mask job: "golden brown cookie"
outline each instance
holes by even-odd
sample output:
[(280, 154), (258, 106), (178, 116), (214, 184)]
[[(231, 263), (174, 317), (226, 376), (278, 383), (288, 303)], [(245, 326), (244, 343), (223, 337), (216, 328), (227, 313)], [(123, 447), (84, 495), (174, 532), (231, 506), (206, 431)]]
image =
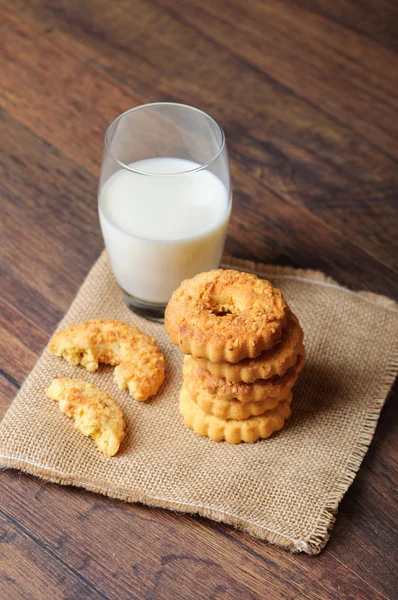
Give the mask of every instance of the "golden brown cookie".
[(75, 426), (86, 436), (92, 437), (100, 450), (108, 456), (113, 456), (118, 451), (119, 447), (125, 436), (125, 423), (122, 410), (111, 397), (99, 388), (82, 380), (65, 377), (56, 377), (46, 391), (48, 397), (58, 402), (60, 410), (68, 416), (74, 418)]
[(190, 397), (186, 389), (183, 387), (180, 393), (180, 414), (183, 416), (185, 424), (196, 433), (201, 436), (209, 437), (213, 441), (220, 441), (224, 440), (232, 444), (237, 444), (243, 441), (250, 443), (255, 442), (260, 438), (264, 439), (272, 435), (272, 433), (283, 428), (285, 421), (291, 414), (290, 404), (291, 400), (291, 395), (285, 400), (280, 401), (275, 408), (267, 411), (259, 416), (254, 416), (244, 420), (224, 420), (205, 413)]
[(280, 291), (272, 286), (270, 282), (251, 274), (232, 270), (219, 269), (198, 274), (192, 279), (183, 281), (173, 294), (165, 311), (165, 327), (173, 343), (179, 346), (182, 352), (197, 357), (202, 357), (214, 362), (226, 361), (235, 363), (245, 358), (255, 358), (263, 351), (270, 348), (280, 339), (287, 315), (287, 306)]
[(288, 321), (282, 335), (282, 339), (271, 349), (264, 352), (255, 359), (246, 359), (234, 364), (223, 362), (214, 363), (205, 358), (195, 358), (198, 365), (202, 370), (207, 371), (217, 378), (224, 378), (230, 382), (237, 382), (242, 381), (248, 383), (252, 383), (259, 379), (267, 379), (276, 375), (281, 376), (290, 368), (297, 363), (298, 356), (304, 356), (303, 339), (303, 332), (300, 326), (297, 318), (293, 313), (289, 313)]
[(277, 401), (285, 396), (291, 389), (295, 383), (304, 363), (304, 359), (303, 355), (299, 355), (295, 364), (291, 367), (281, 376), (275, 376), (265, 380), (259, 379), (252, 383), (238, 382), (229, 382), (224, 378), (218, 378), (199, 368), (197, 361), (191, 357), (185, 356), (183, 367), (184, 384), (189, 391), (192, 398), (196, 401), (196, 394), (203, 393), (213, 396), (213, 399), (232, 400), (236, 400), (242, 403), (251, 402), (260, 402), (270, 398), (275, 398)]
[(211, 415), (224, 420), (244, 420), (254, 416), (258, 416), (269, 410), (275, 408), (279, 402), (287, 399), (291, 392), (287, 389), (279, 398), (273, 397), (269, 397), (261, 401), (253, 401), (243, 402), (233, 399), (226, 399), (209, 393), (204, 390), (193, 389), (189, 382), (184, 379), (183, 387), (194, 402), (201, 408), (204, 413)]
[(116, 366), (114, 373), (115, 380), (120, 389), (128, 389), (130, 394), (140, 401), (144, 401), (157, 392), (164, 380), (164, 358), (157, 345), (155, 340), (142, 332), (138, 328), (116, 320), (108, 320), (95, 319), (69, 326), (66, 330), (58, 332), (51, 341), (49, 348), (56, 355), (62, 357), (73, 365), (82, 365), (89, 371), (97, 371), (100, 362)]

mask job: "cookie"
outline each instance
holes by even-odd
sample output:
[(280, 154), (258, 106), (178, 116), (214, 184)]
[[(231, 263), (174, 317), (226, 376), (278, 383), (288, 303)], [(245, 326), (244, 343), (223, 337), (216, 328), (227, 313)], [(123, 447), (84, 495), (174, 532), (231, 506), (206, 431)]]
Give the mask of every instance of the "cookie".
[(99, 449), (105, 454), (110, 457), (116, 454), (125, 436), (125, 423), (122, 410), (111, 397), (99, 388), (82, 380), (65, 377), (57, 377), (52, 382), (50, 386), (46, 391), (46, 395), (59, 403), (59, 409), (69, 417), (74, 418), (75, 426), (86, 436), (92, 437)]
[(99, 362), (115, 366), (114, 377), (120, 389), (128, 389), (130, 395), (139, 401), (144, 401), (156, 394), (164, 380), (164, 373), (165, 367), (164, 358), (157, 345), (155, 340), (139, 330), (138, 328), (116, 320), (106, 320), (94, 319), (69, 326), (66, 330), (56, 333), (49, 346), (50, 351), (57, 356), (62, 357), (73, 365), (81, 365), (91, 372), (98, 370)]
[(172, 295), (165, 312), (165, 327), (173, 343), (177, 345), (183, 353), (217, 362), (224, 361), (235, 363), (245, 358), (255, 358), (263, 351), (271, 348), (280, 338), (287, 319), (288, 309), (280, 290), (273, 287), (271, 283), (252, 274), (231, 270), (218, 269), (196, 275), (193, 279), (183, 281)]
[(198, 390), (194, 388), (190, 382), (184, 379), (183, 386), (192, 401), (194, 401), (204, 413), (211, 415), (224, 420), (244, 420), (254, 416), (258, 416), (276, 407), (279, 401), (286, 400), (290, 394), (290, 390), (286, 390), (279, 398), (273, 397), (269, 397), (261, 401), (256, 401), (240, 402), (239, 400), (227, 399), (210, 394), (204, 390)]
[(200, 369), (196, 360), (188, 356), (185, 357), (183, 365), (184, 384), (190, 392), (191, 397), (195, 400), (198, 394), (211, 396), (213, 400), (220, 400), (227, 401), (231, 400), (238, 401), (242, 403), (253, 402), (260, 402), (272, 398), (278, 400), (286, 396), (296, 382), (299, 373), (304, 363), (303, 354), (297, 358), (296, 364), (291, 367), (281, 376), (275, 376), (268, 379), (258, 379), (252, 383), (238, 382), (233, 383), (228, 381), (224, 378), (218, 378), (206, 371)]
[(255, 359), (245, 359), (235, 364), (231, 364), (227, 362), (221, 362), (215, 363), (205, 358), (195, 358), (199, 367), (203, 370), (208, 372), (217, 378), (224, 378), (230, 382), (237, 382), (242, 381), (248, 383), (252, 383), (259, 379), (267, 379), (274, 376), (281, 376), (290, 368), (296, 364), (299, 356), (304, 356), (303, 337), (303, 332), (296, 316), (290, 311), (287, 324), (283, 332), (281, 340), (271, 349), (264, 352)]
[(180, 393), (180, 402), (179, 409), (186, 425), (196, 433), (201, 436), (207, 437), (214, 441), (218, 442), (224, 440), (232, 444), (237, 444), (241, 442), (253, 443), (260, 439), (268, 438), (273, 433), (282, 429), (286, 420), (291, 414), (290, 404), (291, 400), (291, 395), (285, 400), (279, 401), (275, 408), (267, 411), (259, 416), (253, 416), (245, 420), (225, 420), (205, 413), (190, 397), (186, 389), (183, 387)]

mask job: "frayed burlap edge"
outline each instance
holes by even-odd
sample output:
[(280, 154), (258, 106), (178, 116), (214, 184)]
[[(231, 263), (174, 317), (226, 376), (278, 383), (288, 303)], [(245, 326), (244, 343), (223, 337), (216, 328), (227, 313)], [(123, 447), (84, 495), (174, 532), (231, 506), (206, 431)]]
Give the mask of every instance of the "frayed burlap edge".
[[(63, 485), (71, 485), (127, 502), (144, 504), (150, 506), (162, 508), (178, 512), (195, 514), (245, 530), (255, 537), (285, 548), (293, 552), (304, 552), (310, 555), (317, 555), (326, 545), (335, 522), (338, 505), (353, 481), (365, 456), (373, 437), (381, 410), (394, 382), (398, 369), (398, 343), (392, 355), (385, 378), (381, 383), (379, 392), (373, 403), (365, 420), (362, 433), (348, 461), (346, 471), (337, 483), (335, 491), (330, 497), (320, 515), (314, 530), (308, 538), (303, 540), (295, 539), (275, 530), (217, 508), (181, 502), (177, 500), (172, 501), (159, 497), (150, 496), (131, 490), (113, 489), (100, 481), (87, 482), (66, 474), (49, 469), (43, 465), (14, 456), (0, 455), (0, 467), (17, 469), (51, 482)], [(263, 264), (231, 257), (223, 257), (222, 267), (253, 272), (263, 277), (270, 277), (274, 276), (299, 279), (321, 285), (335, 288), (360, 297), (364, 300), (388, 310), (398, 311), (398, 304), (389, 298), (369, 292), (355, 292), (339, 285), (335, 280), (318, 271), (297, 269)]]
[[(361, 434), (351, 456), (348, 461), (346, 471), (337, 483), (335, 493), (328, 500), (325, 507), (321, 513), (316, 527), (311, 535), (305, 540), (293, 540), (293, 545), (280, 540), (278, 535), (273, 534), (266, 538), (271, 542), (288, 548), (294, 551), (304, 551), (309, 554), (314, 555), (318, 554), (329, 540), (331, 531), (335, 523), (338, 506), (343, 497), (354, 480), (373, 438), (381, 410), (391, 390), (398, 372), (398, 342), (395, 347), (384, 379), (381, 383), (379, 392), (373, 403), (365, 420)], [(283, 278), (289, 278), (300, 279), (325, 286), (339, 289), (388, 310), (398, 311), (398, 304), (390, 298), (365, 291), (356, 292), (340, 285), (335, 280), (319, 271), (299, 269), (263, 264), (231, 257), (223, 257), (222, 263), (223, 267), (249, 271), (263, 277), (277, 276)], [(264, 537), (255, 533), (257, 537)]]

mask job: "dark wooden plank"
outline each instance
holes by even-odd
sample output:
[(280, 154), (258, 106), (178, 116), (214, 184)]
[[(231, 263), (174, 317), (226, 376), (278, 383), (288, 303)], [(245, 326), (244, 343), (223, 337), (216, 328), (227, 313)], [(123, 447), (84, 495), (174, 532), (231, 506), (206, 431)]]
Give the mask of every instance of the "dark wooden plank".
[(6, 302), (0, 298), (0, 327), (11, 335), (15, 341), (22, 343), (36, 357), (40, 354), (44, 346), (48, 339), (48, 335), (46, 332), (31, 321), (13, 305)]
[[(1, 293), (1, 297), (7, 302), (15, 306), (22, 312), (29, 317), (29, 319), (42, 328), (48, 328), (49, 332), (53, 330), (62, 317), (67, 307), (66, 305), (64, 309), (55, 305), (46, 298), (35, 286), (35, 281), (26, 281), (9, 265), (4, 262), (0, 266), (0, 276), (2, 284)], [(73, 292), (71, 292), (71, 299), (73, 296)]]
[(383, 598), (382, 594), (370, 586), (333, 558), (295, 556), (252, 539), (225, 526), (218, 526), (200, 518), (192, 518), (156, 509), (148, 509), (139, 505), (128, 505), (71, 488), (67, 490), (23, 476), (17, 478), (5, 472), (4, 513), (10, 512), (27, 531), (34, 527), (39, 514), (41, 518), (40, 535), (45, 546), (88, 580), (96, 582), (97, 589), (108, 597), (118, 599), (130, 598), (132, 594), (131, 582), (134, 581), (134, 598), (174, 598), (184, 600), (219, 598), (275, 599), (304, 598), (311, 600), (322, 598), (341, 599), (341, 590), (349, 590), (351, 597), (358, 599)]
[[(20, 385), (33, 367), (37, 359), (37, 354), (31, 351), (28, 346), (24, 344), (22, 340), (19, 340), (10, 334), (4, 326), (0, 324), (0, 351), (2, 358), (2, 362), (1, 373), (4, 379), (14, 386)], [(4, 414), (7, 403), (0, 400), (0, 415)]]
[(0, 354), (2, 358), (0, 370), (0, 420), (13, 397), (26, 377), (32, 369), (48, 338), (48, 334), (30, 321), (12, 305), (0, 298)]
[(305, 99), (321, 110), (392, 155), (398, 159), (398, 126), (396, 116), (398, 112), (396, 54), (382, 48), (368, 39), (353, 32), (348, 37), (346, 29), (325, 18), (291, 4), (286, 5), (276, 0), (252, 0), (242, 9), (242, 3), (237, 0), (221, 0), (217, 3), (190, 0), (189, 4), (181, 0), (156, 0), (159, 5), (163, 6), (183, 22), (191, 25), (216, 43), (226, 48), (234, 55), (239, 56), (289, 88), (299, 97)]
[[(1, 15), (0, 29), (2, 38), (4, 55), (3, 72), (5, 92), (2, 96), (0, 105), (11, 115), (15, 116), (56, 148), (60, 144), (73, 150), (72, 158), (77, 158), (77, 165), (92, 169), (99, 176), (105, 130), (111, 121), (121, 112), (139, 102), (129, 93), (110, 81), (108, 77), (98, 77), (96, 71), (64, 48), (38, 35), (37, 31), (0, 9)], [(42, 169), (57, 168), (42, 161)], [(61, 191), (63, 186), (54, 181), (54, 187)], [(83, 176), (77, 170), (76, 176), (79, 180)], [(35, 178), (35, 185), (39, 184), (40, 178)], [(24, 93), (29, 86), (29, 94)], [(54, 159), (58, 156), (55, 150)]]
[(85, 581), (75, 572), (55, 558), (45, 547), (30, 534), (25, 533), (16, 525), (0, 513), (0, 597), (5, 600), (28, 600), (58, 598), (62, 597), (66, 600), (106, 600), (104, 595), (97, 592), (94, 586)]
[[(371, 145), (284, 86), (230, 52), (215, 40), (211, 40), (162, 8), (139, 0), (127, 8), (122, 4), (115, 7), (102, 0), (97, 0), (95, 11), (83, 10), (79, 2), (60, 2), (55, 5), (44, 5), (38, 0), (30, 6), (19, 0), (15, 8), (33, 21), (43, 35), (39, 43), (32, 30), (4, 14), (6, 33), (16, 29), (19, 33), (9, 34), (10, 54), (13, 58), (12, 66), (7, 72), (8, 85), (14, 91), (3, 102), (4, 107), (38, 132), (47, 130), (53, 144), (58, 133), (49, 130), (41, 115), (42, 95), (61, 88), (62, 71), (69, 74), (71, 67), (52, 72), (51, 65), (34, 80), (34, 73), (44, 61), (40, 57), (51, 49), (55, 65), (63, 62), (66, 50), (76, 52), (120, 83), (107, 89), (107, 102), (123, 108), (132, 103), (124, 88), (128, 85), (134, 92), (134, 96), (144, 100), (169, 99), (195, 104), (211, 112), (224, 125), (233, 162), (255, 179), (294, 205), (303, 207), (380, 261), (398, 271), (397, 246), (394, 223), (397, 217), (397, 164)], [(30, 110), (25, 110), (25, 103), (19, 91), (24, 80), (31, 82)], [(77, 66), (76, 87), (88, 81)], [(175, 61), (175, 47), (185, 48)], [(372, 111), (364, 111), (367, 119), (372, 123)], [(87, 158), (80, 153), (80, 160), (86, 164)], [(103, 100), (97, 109), (103, 114)], [(77, 141), (64, 135), (72, 145)], [(61, 44), (65, 51), (56, 48), (54, 44)]]
[(339, 0), (332, 2), (325, 0), (288, 0), (288, 1), (321, 15), (342, 25), (348, 30), (347, 35), (352, 31), (357, 32), (378, 43), (388, 49), (398, 51), (398, 6), (396, 2), (389, 0), (363, 0), (359, 3), (354, 0)]
[(3, 231), (1, 252), (3, 277), (6, 284), (1, 292), (8, 301), (14, 303), (37, 323), (50, 332), (67, 308), (90, 267), (102, 249), (103, 244), (99, 229), (96, 204), (97, 179), (46, 142), (31, 133), (0, 110), (0, 133), (4, 148), (0, 161), (0, 172), (2, 180), (0, 187), (3, 211), (2, 227)]
[[(380, 263), (364, 253), (322, 221), (308, 214), (303, 213), (296, 207), (270, 192), (246, 173), (232, 166), (235, 183), (235, 193), (237, 208), (229, 230), (232, 238), (228, 238), (226, 247), (233, 254), (264, 262), (274, 262), (278, 264), (291, 264), (302, 267), (315, 268), (332, 275), (346, 285), (355, 289), (382, 290), (386, 294), (396, 298), (398, 292), (397, 277), (391, 270), (381, 267)], [(241, 247), (241, 241), (250, 239), (250, 246)], [(235, 252), (235, 240), (239, 242)]]
[(19, 382), (10, 376), (5, 370), (0, 368), (0, 419), (2, 419), (5, 413), (12, 401), (19, 388)]

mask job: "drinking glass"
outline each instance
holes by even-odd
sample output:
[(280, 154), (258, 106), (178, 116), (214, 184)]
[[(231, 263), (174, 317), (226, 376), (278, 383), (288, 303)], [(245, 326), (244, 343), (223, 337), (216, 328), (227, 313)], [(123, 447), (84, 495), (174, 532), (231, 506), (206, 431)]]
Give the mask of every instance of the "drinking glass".
[(118, 116), (107, 129), (99, 187), (99, 215), (102, 232), (114, 274), (126, 303), (134, 311), (149, 318), (162, 318), (165, 307), (172, 293), (184, 279), (193, 277), (197, 273), (218, 267), (223, 250), (232, 202), (228, 155), (223, 131), (214, 119), (197, 108), (175, 103), (154, 103), (136, 107)]

